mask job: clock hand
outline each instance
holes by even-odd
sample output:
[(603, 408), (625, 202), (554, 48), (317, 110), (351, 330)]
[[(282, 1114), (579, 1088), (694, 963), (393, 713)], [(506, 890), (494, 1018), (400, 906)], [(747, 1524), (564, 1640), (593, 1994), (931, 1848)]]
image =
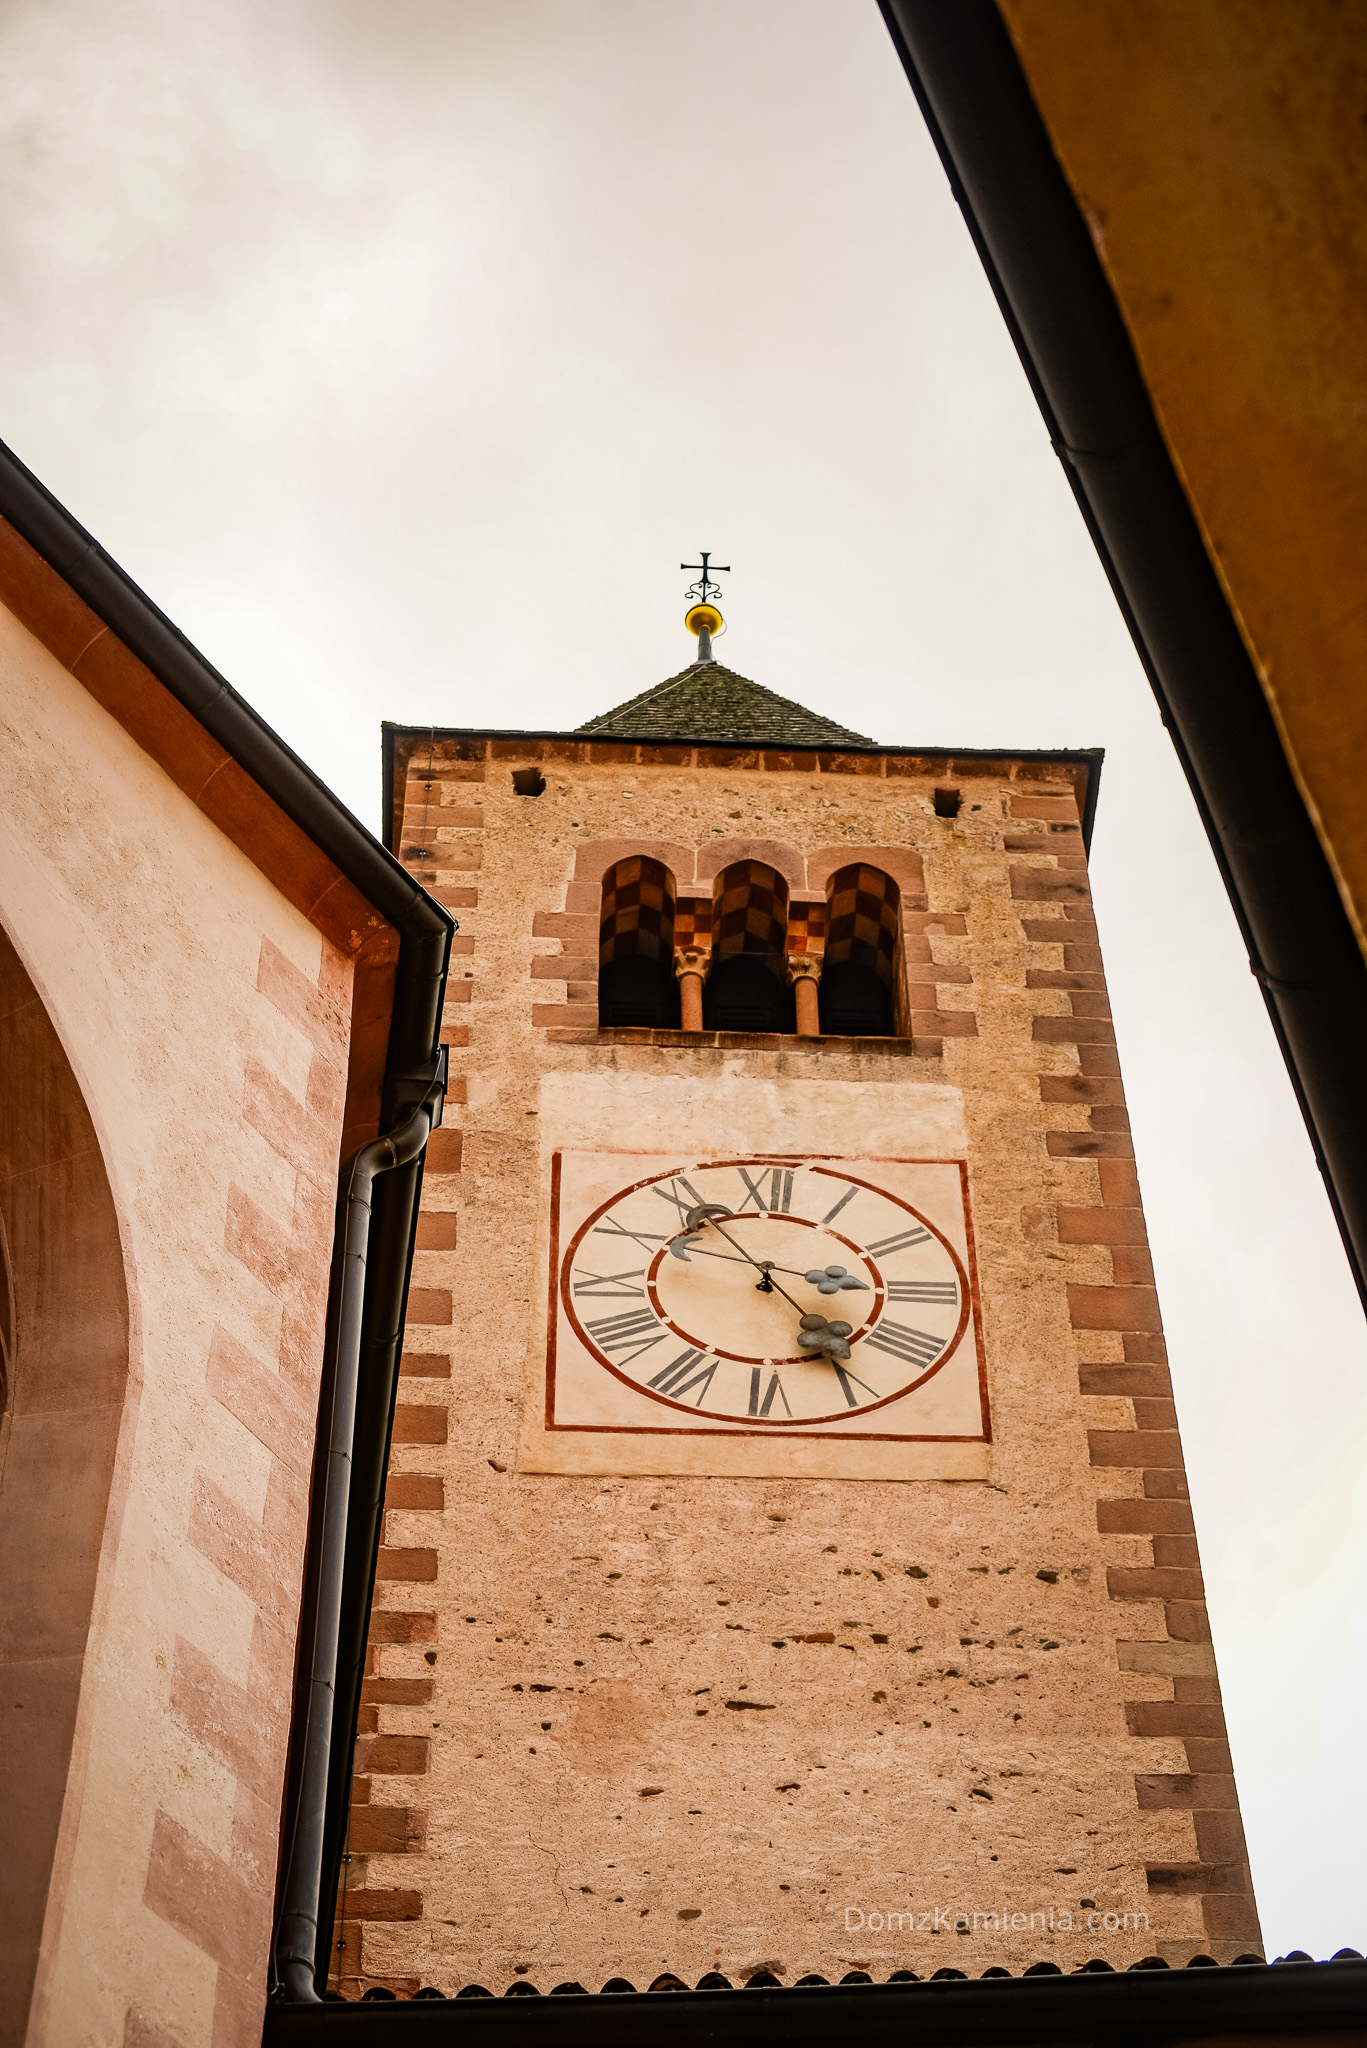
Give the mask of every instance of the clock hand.
[[(831, 1266), (821, 1269), (804, 1270), (787, 1268), (769, 1259), (754, 1260), (766, 1273), (780, 1273), (802, 1279), (817, 1286), (820, 1293), (828, 1295), (843, 1290), (869, 1291), (869, 1283), (848, 1273), (843, 1267)], [(732, 1262), (738, 1262), (729, 1254), (706, 1250), (696, 1245), (690, 1245), (689, 1250), (697, 1255), (717, 1258)]]
[(817, 1285), (819, 1293), (827, 1295), (843, 1290), (857, 1290), (868, 1291), (868, 1283), (852, 1275), (842, 1266), (833, 1264), (821, 1269), (810, 1270), (801, 1275), (807, 1282)]
[(824, 1352), (832, 1359), (848, 1359), (851, 1354), (847, 1340), (852, 1330), (852, 1325), (842, 1319), (831, 1321), (814, 1313), (802, 1316), (798, 1338), (799, 1345), (810, 1352)]
[[(722, 1205), (699, 1204), (688, 1209), (684, 1214), (684, 1231), (671, 1240), (668, 1248), (672, 1256), (685, 1263), (689, 1261), (691, 1251), (697, 1248), (694, 1243), (704, 1224), (717, 1218), (729, 1216), (732, 1212)], [(717, 1253), (711, 1256), (725, 1256)]]
[[(809, 1350), (823, 1350), (833, 1357), (849, 1358), (849, 1347), (844, 1341), (853, 1326), (843, 1322), (829, 1323), (826, 1318), (803, 1313), (801, 1306), (772, 1276), (779, 1271), (815, 1284), (822, 1295), (848, 1289), (868, 1291), (868, 1283), (848, 1273), (844, 1266), (834, 1265), (797, 1274), (795, 1270), (784, 1268), (769, 1260), (757, 1260), (721, 1227), (721, 1217), (730, 1218), (733, 1213), (718, 1205), (699, 1205), (685, 1214), (686, 1231), (669, 1245), (671, 1252), (686, 1263), (691, 1250), (703, 1250), (691, 1242), (709, 1221), (733, 1251), (762, 1275), (755, 1291), (777, 1292), (800, 1314), (799, 1344)], [(724, 1258), (728, 1255), (702, 1251), (702, 1255)]]
[[(799, 1314), (798, 1345), (810, 1354), (825, 1354), (832, 1363), (851, 1357), (848, 1339), (854, 1326), (842, 1319), (830, 1320), (819, 1314), (802, 1311), (800, 1304), (772, 1276), (775, 1271), (794, 1272), (768, 1260), (757, 1260), (721, 1226), (720, 1217), (732, 1218), (732, 1212), (709, 1205), (702, 1205), (686, 1214), (687, 1231), (669, 1245), (672, 1253), (687, 1262), (690, 1240), (698, 1235), (703, 1225), (710, 1222), (731, 1249), (761, 1273), (757, 1291), (778, 1292)], [(867, 1283), (852, 1276), (842, 1266), (834, 1265), (821, 1269), (813, 1269), (799, 1276), (827, 1295), (848, 1287), (867, 1291)], [(726, 1258), (725, 1254), (707, 1253), (703, 1255)]]
[(750, 1264), (761, 1273), (764, 1292), (778, 1291), (801, 1314), (801, 1308), (780, 1284), (771, 1281), (769, 1264), (755, 1259), (714, 1220), (714, 1226), (725, 1241), (731, 1245)]
[(801, 1306), (783, 1287), (772, 1280), (773, 1262), (757, 1260), (721, 1227), (720, 1217), (732, 1218), (733, 1212), (719, 1205), (699, 1205), (685, 1214), (685, 1231), (669, 1245), (670, 1253), (687, 1263), (692, 1246), (690, 1242), (706, 1223), (711, 1223), (723, 1239), (742, 1260), (756, 1269), (761, 1275), (758, 1291), (779, 1292), (801, 1316)]
[(728, 1252), (720, 1252), (702, 1247), (693, 1242), (687, 1242), (685, 1251), (676, 1252), (675, 1256), (691, 1259), (692, 1257), (703, 1256), (729, 1263), (744, 1263), (743, 1259)]
[[(868, 1291), (868, 1283), (850, 1274), (843, 1266), (832, 1264), (824, 1268), (801, 1271), (784, 1267), (772, 1260), (755, 1260), (723, 1232), (719, 1232), (744, 1260), (758, 1267), (764, 1276), (759, 1291), (774, 1292), (774, 1287), (768, 1276), (777, 1271), (817, 1285), (820, 1293), (829, 1294), (842, 1290)], [(706, 1222), (718, 1223), (718, 1218), (728, 1218), (734, 1213), (719, 1205), (699, 1204), (685, 1212), (685, 1229), (669, 1245), (670, 1253), (683, 1262), (688, 1262), (692, 1254), (728, 1259), (729, 1255), (706, 1250), (695, 1242)]]

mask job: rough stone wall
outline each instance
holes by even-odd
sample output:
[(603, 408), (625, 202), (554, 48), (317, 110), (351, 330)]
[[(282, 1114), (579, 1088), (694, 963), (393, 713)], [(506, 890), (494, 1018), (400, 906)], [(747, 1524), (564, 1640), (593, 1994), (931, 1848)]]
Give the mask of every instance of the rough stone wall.
[[(389, 1490), (335, 1983), (456, 1988), (701, 1976), (937, 1968), (1249, 1953), (1258, 1937), (1078, 822), (1075, 770), (1065, 764), (442, 738), (400, 735), (394, 845), (463, 923), (447, 1015), (457, 1102), (429, 1165)], [(520, 1474), (516, 1456), (539, 1207), (545, 1199), (540, 1082), (572, 1074), (671, 1076), (692, 1092), (725, 1075), (949, 1084), (963, 1093), (995, 1438), (987, 1482), (591, 1478)], [(668, 860), (682, 887), (735, 857), (765, 858), (815, 896), (823, 862), (874, 859), (903, 887), (907, 1039), (822, 1041), (596, 1028), (594, 994), (597, 876), (629, 851)], [(516, 793), (512, 774), (534, 766), (545, 780), (536, 797)]]

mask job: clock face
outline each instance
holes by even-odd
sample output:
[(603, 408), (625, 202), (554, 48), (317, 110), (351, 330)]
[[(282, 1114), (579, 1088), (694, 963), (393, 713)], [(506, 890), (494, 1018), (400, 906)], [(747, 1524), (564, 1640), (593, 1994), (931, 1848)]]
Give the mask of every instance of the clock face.
[(902, 1190), (908, 1176), (865, 1163), (770, 1157), (699, 1162), (631, 1180), (594, 1204), (567, 1240), (555, 1277), (561, 1310), (584, 1355), (619, 1383), (675, 1417), (774, 1433), (857, 1421), (902, 1400), (940, 1372), (959, 1350), (971, 1320), (972, 1294), (966, 1262), (943, 1224)]

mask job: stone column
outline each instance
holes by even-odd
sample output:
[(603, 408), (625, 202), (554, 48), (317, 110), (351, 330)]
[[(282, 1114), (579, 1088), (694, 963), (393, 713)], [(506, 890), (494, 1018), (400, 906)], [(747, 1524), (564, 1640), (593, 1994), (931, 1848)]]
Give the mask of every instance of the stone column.
[(818, 992), (822, 963), (820, 955), (811, 954), (789, 955), (787, 965), (789, 978), (794, 988), (796, 1003), (796, 1034), (803, 1036), (815, 1036), (820, 1034)]
[(710, 962), (710, 954), (703, 949), (677, 949), (674, 958), (674, 970), (680, 985), (681, 1005), (681, 1028), (685, 1031), (703, 1031), (702, 987)]

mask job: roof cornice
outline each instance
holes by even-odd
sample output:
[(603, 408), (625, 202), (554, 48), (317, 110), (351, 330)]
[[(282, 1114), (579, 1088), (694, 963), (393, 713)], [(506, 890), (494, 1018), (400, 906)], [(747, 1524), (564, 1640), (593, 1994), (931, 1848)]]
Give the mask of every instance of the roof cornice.
[(926, 761), (949, 773), (957, 762), (980, 771), (989, 763), (1057, 765), (1082, 778), (1079, 809), (1085, 846), (1090, 849), (1105, 750), (1101, 747), (1074, 749), (994, 748), (860, 744), (779, 746), (761, 742), (681, 738), (669, 733), (624, 736), (539, 729), (462, 728), (426, 725), (408, 726), (386, 721), (382, 729), (384, 831), (393, 851), (395, 751), (404, 741), (451, 742), (504, 757), (548, 758), (548, 750), (558, 757), (605, 763), (619, 760), (625, 765), (668, 766), (672, 763), (641, 761), (641, 748), (667, 750), (671, 756), (706, 754), (705, 766), (734, 767), (750, 764), (814, 774), (839, 773), (845, 760)]

